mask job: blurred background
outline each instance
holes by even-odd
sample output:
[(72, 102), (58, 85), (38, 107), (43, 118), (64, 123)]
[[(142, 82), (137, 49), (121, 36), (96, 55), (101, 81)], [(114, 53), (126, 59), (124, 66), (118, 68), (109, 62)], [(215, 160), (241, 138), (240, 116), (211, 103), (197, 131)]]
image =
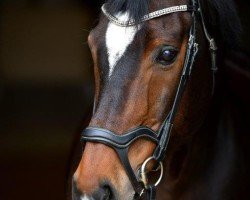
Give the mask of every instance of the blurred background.
[[(0, 0), (0, 7), (0, 200), (35, 199), (60, 200), (65, 199), (65, 189), (67, 169), (70, 154), (73, 141), (80, 136), (80, 129), (87, 114), (91, 108), (94, 88), (92, 62), (86, 41), (89, 32), (96, 24), (102, 0)], [(250, 44), (248, 20), (250, 16), (249, 11), (249, 2), (245, 0), (237, 0), (237, 2), (244, 27), (243, 40), (241, 47), (248, 56)]]

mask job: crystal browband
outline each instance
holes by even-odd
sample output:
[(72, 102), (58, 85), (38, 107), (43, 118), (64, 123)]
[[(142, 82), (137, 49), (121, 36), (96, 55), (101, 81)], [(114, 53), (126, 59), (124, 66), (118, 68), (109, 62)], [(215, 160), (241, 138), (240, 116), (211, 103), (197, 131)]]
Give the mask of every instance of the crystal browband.
[(133, 26), (143, 22), (169, 14), (177, 12), (195, 11), (197, 10), (192, 6), (184, 5), (182, 5), (170, 7), (155, 11), (143, 16), (139, 22), (137, 22), (134, 20), (126, 21), (122, 21), (117, 18), (109, 13), (106, 8), (106, 4), (104, 4), (101, 9), (102, 9), (102, 11), (107, 18), (114, 23), (119, 26), (125, 27), (129, 26)]

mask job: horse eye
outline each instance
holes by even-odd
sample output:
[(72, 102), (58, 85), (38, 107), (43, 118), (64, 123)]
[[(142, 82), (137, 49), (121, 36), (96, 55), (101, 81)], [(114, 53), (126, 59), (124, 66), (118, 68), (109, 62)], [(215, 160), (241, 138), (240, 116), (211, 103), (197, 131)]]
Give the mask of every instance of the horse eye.
[(176, 59), (178, 52), (177, 50), (172, 47), (166, 46), (168, 47), (164, 47), (160, 52), (156, 60), (159, 63), (163, 65), (169, 65), (173, 63)]

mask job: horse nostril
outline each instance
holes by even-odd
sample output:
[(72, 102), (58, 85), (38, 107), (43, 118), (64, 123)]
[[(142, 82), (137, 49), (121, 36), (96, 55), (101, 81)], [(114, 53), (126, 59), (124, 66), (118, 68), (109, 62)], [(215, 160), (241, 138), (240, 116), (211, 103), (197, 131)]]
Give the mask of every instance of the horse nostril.
[(93, 194), (93, 198), (96, 200), (110, 200), (114, 197), (113, 196), (111, 189), (108, 185), (105, 185), (101, 187), (100, 186), (99, 190), (98, 190)]
[(112, 192), (110, 187), (108, 186), (104, 186), (103, 188), (104, 192), (104, 196), (103, 200), (110, 200), (112, 197)]

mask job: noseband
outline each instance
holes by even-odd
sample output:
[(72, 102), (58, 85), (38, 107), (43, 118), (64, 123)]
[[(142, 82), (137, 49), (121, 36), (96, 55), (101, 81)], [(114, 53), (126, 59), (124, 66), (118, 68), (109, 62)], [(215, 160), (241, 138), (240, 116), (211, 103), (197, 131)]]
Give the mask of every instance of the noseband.
[[(198, 52), (198, 44), (196, 41), (196, 29), (197, 17), (199, 17), (203, 28), (204, 34), (209, 43), (210, 47), (211, 57), (213, 76), (217, 69), (216, 66), (216, 52), (217, 48), (214, 39), (209, 34), (205, 25), (204, 17), (201, 8), (199, 0), (192, 0), (190, 5), (183, 5), (171, 7), (156, 11), (144, 16), (140, 22), (143, 22), (169, 14), (179, 12), (190, 12), (192, 16), (192, 24), (190, 30), (189, 37), (183, 69), (178, 87), (172, 107), (169, 113), (163, 122), (159, 130), (156, 132), (149, 128), (144, 126), (140, 126), (122, 135), (118, 135), (108, 130), (96, 127), (87, 127), (82, 133), (81, 142), (92, 142), (101, 143), (111, 147), (116, 151), (125, 170), (130, 180), (135, 192), (135, 199), (144, 199), (151, 200), (156, 199), (156, 187), (159, 183), (163, 175), (163, 167), (162, 162), (165, 156), (171, 131), (176, 113), (188, 79), (191, 74), (194, 61)], [(145, 161), (137, 174), (133, 169), (128, 158), (128, 151), (130, 144), (139, 139), (140, 138), (144, 138), (155, 143), (156, 147), (152, 156)], [(155, 169), (161, 171), (159, 180), (154, 184), (148, 184), (147, 177), (147, 170), (146, 172), (147, 164), (153, 159), (157, 164)], [(107, 12), (104, 4), (102, 8), (103, 13), (109, 20), (119, 26), (134, 26), (137, 24), (134, 20), (123, 22), (125, 21), (120, 21), (114, 16)]]

